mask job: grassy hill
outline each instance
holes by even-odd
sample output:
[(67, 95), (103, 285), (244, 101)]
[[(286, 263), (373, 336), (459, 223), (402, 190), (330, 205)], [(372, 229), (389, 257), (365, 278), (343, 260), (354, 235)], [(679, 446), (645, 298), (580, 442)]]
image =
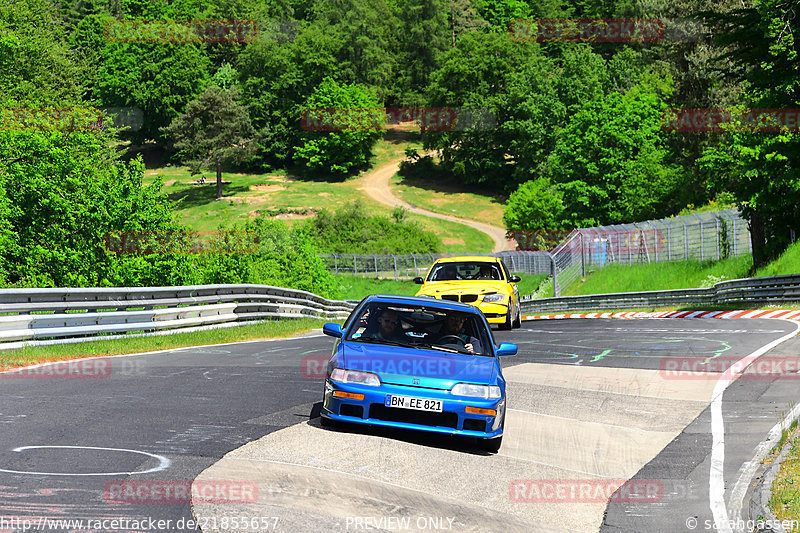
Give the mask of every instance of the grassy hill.
[[(283, 172), (252, 174), (223, 172), (222, 179), (231, 183), (223, 186), (223, 200), (217, 201), (215, 195), (215, 176), (212, 172), (205, 173), (207, 183), (200, 185), (193, 183), (203, 174), (192, 176), (187, 167), (153, 167), (146, 170), (146, 183), (160, 177), (164, 183), (164, 190), (172, 201), (177, 202), (176, 211), (180, 220), (196, 231), (211, 231), (261, 214), (293, 224), (312, 216), (321, 209), (334, 210), (347, 203), (358, 199), (374, 214), (390, 215), (393, 210), (369, 198), (362, 189), (362, 179), (358, 176), (342, 181), (328, 181), (317, 179), (305, 179)], [(416, 185), (411, 203), (435, 211), (451, 214), (455, 209), (460, 217), (502, 226), (502, 204), (500, 198), (478, 193), (457, 193), (452, 187), (424, 189)], [(492, 240), (485, 234), (466, 225), (409, 213), (408, 219), (419, 222), (423, 228), (433, 231), (442, 242), (442, 251), (448, 253), (489, 253), (493, 246)], [(419, 148), (420, 144), (414, 141), (382, 140), (377, 144), (372, 162), (373, 169), (402, 156), (407, 148)]]

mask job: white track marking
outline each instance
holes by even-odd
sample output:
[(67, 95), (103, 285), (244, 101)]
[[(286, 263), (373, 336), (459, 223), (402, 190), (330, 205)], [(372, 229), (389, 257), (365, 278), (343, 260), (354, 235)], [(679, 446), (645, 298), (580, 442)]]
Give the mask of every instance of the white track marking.
[(4, 472), (16, 474), (38, 475), (61, 476), (104, 476), (115, 475), (117, 476), (152, 473), (164, 470), (171, 465), (171, 460), (162, 456), (142, 451), (136, 450), (117, 448), (78, 446), (24, 446), (13, 449), (14, 452), (21, 452), (32, 449), (73, 449), (96, 450), (124, 452), (144, 455), (158, 460), (160, 464), (147, 470), (139, 471), (113, 472), (89, 473), (56, 473), (29, 471), (21, 471), (6, 469), (0, 469), (0, 472)]
[(729, 523), (729, 516), (724, 497), (725, 488), (724, 481), (724, 422), (722, 414), (722, 397), (725, 390), (734, 380), (733, 369), (738, 368), (742, 373), (746, 367), (758, 358), (776, 346), (795, 336), (800, 328), (800, 324), (795, 323), (795, 330), (762, 347), (739, 360), (727, 370), (717, 382), (712, 396), (711, 409), (712, 443), (711, 460), (709, 480), (709, 506), (712, 512), (716, 526), (716, 530), (723, 533), (733, 533)]

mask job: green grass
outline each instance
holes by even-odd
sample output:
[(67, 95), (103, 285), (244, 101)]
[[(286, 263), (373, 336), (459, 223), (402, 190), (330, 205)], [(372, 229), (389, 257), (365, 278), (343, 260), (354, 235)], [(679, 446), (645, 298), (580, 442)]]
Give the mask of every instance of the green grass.
[(163, 350), (210, 344), (219, 344), (252, 340), (289, 337), (321, 327), (325, 320), (309, 319), (270, 321), (259, 324), (158, 336), (96, 341), (63, 345), (25, 347), (20, 349), (0, 351), (0, 370), (43, 362), (95, 356), (105, 356)]
[(800, 241), (793, 244), (777, 259), (756, 271), (756, 277), (781, 275), (790, 274), (795, 274), (800, 273)]
[(503, 223), (502, 217), (506, 201), (505, 195), (491, 195), (478, 190), (466, 191), (463, 184), (453, 179), (447, 180), (439, 178), (435, 179), (414, 179), (396, 175), (389, 181), (394, 194), (411, 205), (434, 212), (451, 215), (502, 227)]
[(772, 511), (779, 520), (800, 520), (800, 439), (796, 438), (792, 441), (791, 448), (781, 466), (772, 486), (772, 491), (769, 504)]
[(393, 279), (380, 279), (343, 274), (334, 276), (338, 287), (337, 298), (347, 300), (359, 300), (364, 297), (371, 294), (386, 294), (415, 295), (421, 286), (414, 283), (410, 280), (406, 281), (396, 281)]
[(516, 273), (522, 280), (517, 284), (520, 295), (526, 295), (531, 294), (537, 290), (545, 280), (546, 280), (550, 277), (545, 274), (536, 274)]
[(640, 291), (694, 288), (712, 285), (718, 281), (748, 277), (748, 272), (752, 265), (752, 260), (749, 255), (716, 261), (695, 261), (669, 262), (629, 265), (612, 264), (599, 269), (574, 283), (567, 290), (564, 295), (583, 295), (622, 292), (636, 292)]
[[(207, 183), (203, 185), (190, 184), (200, 176), (191, 176), (188, 167), (165, 167), (147, 169), (144, 183), (151, 183), (159, 174), (165, 183), (164, 190), (172, 201), (177, 202), (176, 211), (179, 220), (196, 231), (210, 231), (263, 214), (294, 224), (322, 209), (332, 211), (359, 198), (370, 213), (388, 216), (393, 210), (371, 199), (360, 189), (362, 182), (358, 177), (340, 181), (327, 181), (316, 179), (304, 179), (281, 172), (249, 174), (222, 172), (222, 180), (232, 182), (223, 186), (223, 200), (216, 200), (215, 174), (206, 172)], [(442, 244), (442, 253), (489, 253), (494, 245), (489, 236), (467, 225), (417, 215), (409, 214), (408, 219), (418, 221), (424, 228), (434, 232)], [(420, 147), (419, 141), (383, 140), (376, 145), (371, 163), (374, 169), (402, 155), (407, 147)]]

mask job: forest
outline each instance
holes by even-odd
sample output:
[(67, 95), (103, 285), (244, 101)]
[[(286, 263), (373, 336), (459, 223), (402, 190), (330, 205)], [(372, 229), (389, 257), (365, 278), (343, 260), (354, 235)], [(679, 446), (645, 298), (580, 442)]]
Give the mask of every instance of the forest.
[[(439, 157), (415, 153), (402, 171), (454, 177), (468, 187), (509, 194), (506, 227), (550, 231), (671, 216), (690, 205), (735, 204), (750, 221), (756, 266), (781, 253), (800, 230), (799, 125), (789, 117), (799, 107), (798, 2), (782, 0), (497, 0), (222, 0), (211, 5), (191, 0), (6, 0), (0, 9), (0, 277), (3, 286), (98, 285), (242, 281), (279, 282), (286, 263), (307, 265), (308, 271), (288, 282), (310, 290), (325, 285), (309, 230), (279, 229), (268, 221), (251, 223), (267, 244), (261, 261), (231, 256), (120, 256), (102, 248), (103, 236), (110, 231), (181, 231), (158, 185), (143, 186), (142, 150), (162, 150), (168, 161), (198, 169), (288, 170), (311, 179), (343, 180), (366, 167), (372, 146), (384, 134), (379, 124), (349, 125), (322, 131), (307, 126), (311, 110), (437, 109), (471, 117), (459, 127), (422, 129), (423, 147)], [(276, 259), (275, 251), (292, 249), (293, 258)], [(752, 110), (785, 110), (777, 114), (753, 114)]]

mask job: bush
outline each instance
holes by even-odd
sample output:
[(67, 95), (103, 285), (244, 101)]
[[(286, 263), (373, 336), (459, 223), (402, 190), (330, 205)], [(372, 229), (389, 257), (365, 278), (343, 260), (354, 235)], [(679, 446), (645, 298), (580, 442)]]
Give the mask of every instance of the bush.
[(243, 233), (250, 235), (252, 240), (242, 246), (234, 246), (234, 253), (221, 253), (194, 255), (189, 258), (189, 267), (184, 273), (183, 284), (226, 284), (247, 283), (272, 285), (308, 291), (330, 298), (334, 293), (333, 277), (325, 270), (322, 260), (318, 255), (313, 240), (303, 228), (289, 229), (284, 222), (258, 217), (240, 226), (219, 230), (218, 240), (237, 241)]
[(316, 236), (319, 252), (334, 253), (379, 254), (434, 253), (439, 251), (440, 243), (432, 232), (424, 230), (416, 223), (405, 221), (405, 212), (396, 210), (391, 217), (375, 215), (369, 216), (360, 202), (354, 202), (334, 213), (322, 210), (306, 224), (308, 233)]

